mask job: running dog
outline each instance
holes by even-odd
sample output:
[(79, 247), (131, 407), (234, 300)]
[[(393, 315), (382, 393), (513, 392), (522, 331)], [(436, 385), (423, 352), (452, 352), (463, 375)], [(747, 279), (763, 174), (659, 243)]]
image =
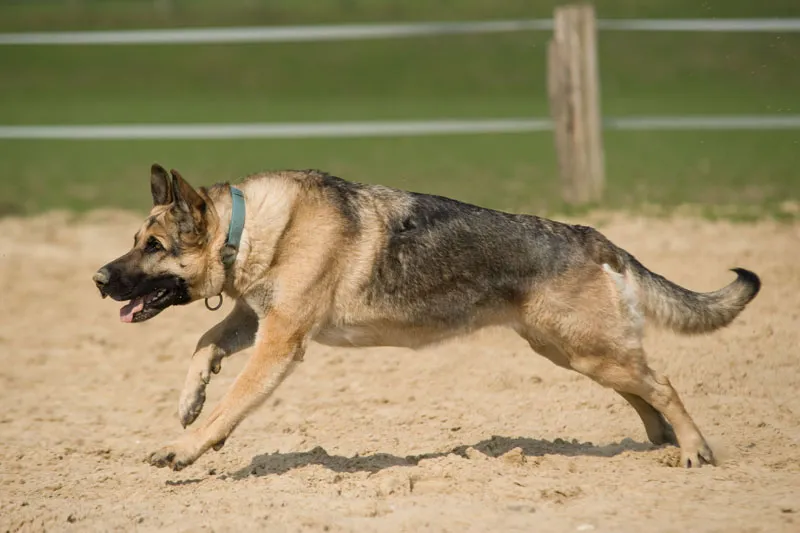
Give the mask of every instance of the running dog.
[(221, 402), (203, 423), (147, 457), (151, 465), (179, 470), (193, 463), (210, 448), (218, 450), (245, 416), (260, 405), (302, 359), (309, 341), (345, 347), (394, 346), (417, 348), (489, 326), (508, 326), (525, 339), (532, 349), (561, 367), (572, 369), (619, 393), (639, 414), (651, 443), (679, 445), (683, 467), (714, 464), (714, 455), (668, 379), (649, 367), (641, 344), (645, 319), (684, 335), (708, 332), (727, 326), (759, 292), (761, 282), (755, 273), (741, 268), (732, 269), (738, 277), (722, 289), (707, 293), (692, 292), (654, 273), (593, 228), (486, 209), (447, 198), (346, 181), (318, 171), (280, 171), (249, 176), (236, 186), (225, 183), (195, 190), (179, 173), (154, 164), (151, 169), (153, 208), (135, 236), (132, 250), (98, 270), (92, 278), (102, 295), (126, 302), (119, 313), (123, 322), (147, 321), (169, 307), (224, 295), (236, 301), (229, 315), (202, 336), (193, 354), (177, 409), (183, 427), (192, 424), (201, 412), (211, 375), (219, 372), (224, 358), (254, 345), (252, 356)]

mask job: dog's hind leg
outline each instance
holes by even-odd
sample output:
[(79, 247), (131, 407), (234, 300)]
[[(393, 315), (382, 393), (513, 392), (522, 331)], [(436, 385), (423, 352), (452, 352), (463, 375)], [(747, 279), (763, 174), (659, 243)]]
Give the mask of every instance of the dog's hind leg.
[(679, 445), (673, 429), (660, 412), (642, 398), (634, 394), (616, 390), (616, 392), (628, 402), (636, 411), (639, 415), (644, 425), (649, 440), (656, 445), (666, 444)]
[(713, 453), (685, 408), (677, 393), (666, 378), (657, 374), (648, 366), (642, 344), (643, 321), (636, 298), (635, 288), (624, 275), (613, 271), (610, 267), (588, 264), (576, 268), (533, 293), (522, 309), (522, 331), (538, 332), (540, 337), (558, 348), (560, 364), (587, 376), (604, 386), (614, 389), (634, 407), (642, 419), (650, 439), (656, 443), (677, 441), (681, 449), (682, 465), (696, 468), (704, 463), (714, 464)]
[(191, 360), (179, 401), (178, 412), (181, 424), (185, 427), (193, 423), (202, 410), (206, 398), (205, 391), (212, 375), (220, 372), (222, 359), (253, 345), (258, 327), (258, 320), (255, 312), (243, 301), (239, 299), (231, 312), (220, 322), (203, 335), (198, 343)]
[[(672, 428), (657, 410), (637, 395), (616, 390), (618, 394), (628, 402), (636, 411), (641, 419), (646, 431), (649, 440), (654, 444), (678, 444), (676, 437)], [(538, 336), (521, 331), (520, 335), (527, 340), (534, 351), (545, 357), (558, 366), (567, 369), (572, 369), (568, 357), (553, 344), (542, 341)]]
[[(660, 375), (647, 366), (643, 349), (619, 351), (603, 351), (586, 350), (584, 355), (575, 354), (571, 359), (573, 368), (579, 372), (590, 377), (601, 385), (614, 389), (623, 396), (632, 395), (653, 408), (663, 415), (673, 428), (680, 448), (682, 465), (686, 467), (698, 467), (704, 464), (714, 464), (715, 460), (712, 452), (698, 428), (686, 410), (679, 396), (666, 377)], [(665, 432), (665, 438), (671, 436)]]

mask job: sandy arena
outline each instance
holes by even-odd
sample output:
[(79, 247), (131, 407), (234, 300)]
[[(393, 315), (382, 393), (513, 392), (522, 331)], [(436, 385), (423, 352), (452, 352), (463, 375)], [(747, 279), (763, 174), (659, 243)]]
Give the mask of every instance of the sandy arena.
[[(0, 531), (368, 531), (749, 532), (800, 532), (800, 225), (714, 223), (693, 218), (657, 219), (608, 216), (599, 229), (654, 270), (694, 290), (714, 290), (735, 278), (728, 267), (745, 266), (762, 276), (763, 291), (729, 329), (694, 339), (650, 330), (646, 341), (651, 364), (669, 376), (722, 464), (690, 471), (675, 467), (678, 449), (651, 447), (636, 413), (621, 398), (578, 374), (559, 369), (535, 354), (512, 332), (491, 331), (417, 353), (401, 349), (335, 349), (312, 344), (304, 361), (267, 403), (240, 426), (220, 452), (209, 452), (180, 473), (144, 465), (143, 457), (182, 432), (176, 413), (178, 395), (192, 351), (199, 336), (231, 308), (210, 313), (201, 303), (169, 310), (150, 322), (134, 325), (119, 323), (117, 302), (101, 299), (90, 278), (95, 269), (128, 248), (140, 219), (124, 213), (96, 212), (77, 221), (58, 213), (30, 219), (0, 219), (0, 381), (3, 407), (0, 413)], [(205, 417), (241, 368), (250, 351), (227, 360), (209, 388)]]

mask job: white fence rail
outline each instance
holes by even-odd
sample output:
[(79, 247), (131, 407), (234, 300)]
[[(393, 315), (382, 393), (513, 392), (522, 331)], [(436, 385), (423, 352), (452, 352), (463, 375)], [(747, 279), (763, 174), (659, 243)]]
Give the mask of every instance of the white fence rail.
[[(303, 123), (181, 124), (37, 126), (0, 126), (0, 139), (36, 139), (69, 140), (73, 139), (122, 140), (147, 139), (222, 139), (267, 138), (277, 139), (387, 137), (495, 133), (518, 133), (548, 131), (553, 128), (550, 119), (521, 119), (458, 120), (375, 122)], [(800, 129), (800, 115), (777, 116), (635, 117), (606, 118), (603, 127), (610, 130), (763, 130)]]
[[(0, 45), (130, 45), (153, 44), (196, 44), (262, 42), (301, 42), (400, 38), (443, 35), (500, 33), (545, 30), (553, 30), (553, 19), (532, 19), (464, 22), (431, 22), (396, 24), (368, 24), (260, 27), (206, 28), (68, 32), (0, 33)], [(598, 30), (615, 31), (728, 32), (800, 32), (800, 18), (778, 18), (774, 19), (599, 19), (597, 23)]]

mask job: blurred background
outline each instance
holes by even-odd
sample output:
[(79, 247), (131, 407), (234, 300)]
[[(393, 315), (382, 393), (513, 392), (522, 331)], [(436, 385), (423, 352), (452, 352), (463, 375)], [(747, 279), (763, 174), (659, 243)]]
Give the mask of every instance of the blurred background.
[[(0, 45), (0, 126), (311, 122), (459, 119), (548, 118), (546, 51), (552, 30), (324, 42), (152, 45)], [(256, 171), (285, 168), (319, 168), (348, 179), (446, 195), (495, 208), (544, 214), (569, 211), (560, 199), (553, 133), (545, 132), (388, 137), (290, 139), (66, 140), (0, 138), (0, 215), (33, 213), (55, 208), (82, 211), (98, 207), (149, 208), (149, 166), (154, 161), (179, 170), (195, 185), (235, 179)], [(603, 117), (676, 116), (800, 116), (800, 32), (658, 32), (601, 30), (598, 38)], [(667, 208), (691, 203), (710, 215), (797, 217), (800, 198), (800, 126), (780, 129), (699, 129), (631, 131), (607, 130), (604, 134), (607, 185), (605, 208)], [(547, 0), (41, 0), (0, 0), (0, 33), (228, 26), (267, 26), (550, 18), (558, 2)], [(598, 18), (800, 18), (799, 0), (600, 0), (595, 3)]]

